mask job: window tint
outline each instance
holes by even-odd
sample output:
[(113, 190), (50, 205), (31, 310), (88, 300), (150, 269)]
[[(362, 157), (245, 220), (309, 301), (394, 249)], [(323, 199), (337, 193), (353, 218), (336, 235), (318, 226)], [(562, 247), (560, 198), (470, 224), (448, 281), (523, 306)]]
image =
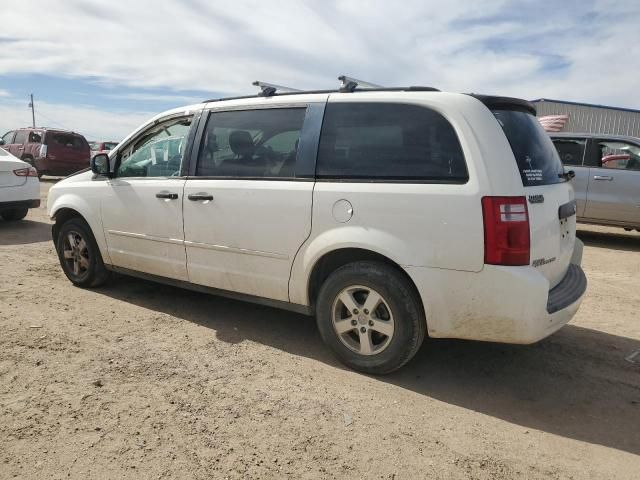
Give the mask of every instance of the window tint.
[(154, 126), (150, 128), (137, 138), (135, 142), (123, 151), (116, 173), (117, 177), (156, 177), (179, 176), (187, 137), (191, 126), (192, 116), (171, 120)]
[(633, 170), (640, 171), (640, 147), (636, 145), (620, 141), (597, 141), (597, 148), (599, 149), (600, 167), (605, 168)]
[(13, 142), (15, 144), (22, 144), (26, 143), (28, 136), (28, 131), (26, 130), (17, 130), (15, 138)]
[(432, 110), (415, 105), (383, 103), (329, 103), (326, 109), (321, 135), (317, 168), (317, 177), (324, 178), (409, 180), (426, 180), (464, 183), (468, 178), (464, 156), (457, 136), (451, 124), (440, 114)]
[(514, 110), (492, 110), (494, 115), (501, 126), (508, 140), (516, 160), (524, 186), (533, 186), (554, 184), (566, 181), (561, 176), (564, 172), (559, 156), (550, 138), (538, 121), (532, 114)]
[(586, 144), (586, 139), (581, 139), (557, 138), (552, 140), (557, 151), (561, 161), (564, 165), (577, 166), (582, 166)]
[(85, 140), (81, 137), (76, 135), (64, 133), (54, 133), (49, 141), (49, 145), (60, 146), (68, 148), (72, 148), (78, 150), (82, 150), (85, 146)]
[(199, 155), (196, 175), (203, 176), (252, 178), (288, 178), (295, 177), (295, 165), (299, 141), (306, 110), (305, 108), (278, 108), (212, 113), (209, 117)]

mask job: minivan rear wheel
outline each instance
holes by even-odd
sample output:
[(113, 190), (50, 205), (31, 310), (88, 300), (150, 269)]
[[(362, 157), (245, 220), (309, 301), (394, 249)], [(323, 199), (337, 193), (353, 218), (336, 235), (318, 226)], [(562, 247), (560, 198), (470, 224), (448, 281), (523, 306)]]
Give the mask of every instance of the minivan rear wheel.
[(426, 332), (426, 322), (421, 304), (413, 286), (405, 276), (394, 267), (376, 261), (362, 261), (348, 264), (334, 271), (324, 282), (317, 297), (316, 310), (318, 327), (324, 341), (344, 364), (358, 371), (374, 374), (386, 374), (398, 369), (410, 360), (420, 348)]
[(83, 219), (75, 217), (68, 220), (58, 229), (58, 235), (56, 241), (56, 248), (61, 266), (66, 276), (74, 285), (85, 288), (90, 287), (98, 287), (107, 281), (110, 275), (104, 264), (97, 244), (89, 226)]

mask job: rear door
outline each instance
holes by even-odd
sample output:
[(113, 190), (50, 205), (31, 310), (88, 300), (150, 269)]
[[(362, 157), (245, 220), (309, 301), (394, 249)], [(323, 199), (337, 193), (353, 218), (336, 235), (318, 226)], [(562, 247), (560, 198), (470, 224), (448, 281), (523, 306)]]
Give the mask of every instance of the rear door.
[(593, 138), (590, 155), (592, 166), (589, 170), (589, 187), (585, 217), (596, 221), (605, 223), (626, 224), (634, 226), (640, 226), (640, 145), (624, 140), (601, 138)]
[(193, 175), (186, 180), (184, 196), (184, 230), (189, 281), (200, 285), (283, 301), (289, 301), (288, 285), (293, 259), (310, 232), (313, 183), (313, 171), (309, 167), (314, 161), (323, 104), (294, 104), (289, 106), (212, 112), (203, 126), (199, 150), (194, 150)]
[(585, 155), (587, 148), (587, 139), (580, 137), (554, 137), (552, 140), (562, 162), (567, 170), (574, 170), (575, 176), (570, 185), (573, 187), (577, 204), (577, 217), (584, 217), (587, 198), (587, 193), (589, 185), (589, 165), (584, 165)]
[(561, 281), (567, 271), (574, 248), (576, 219), (573, 187), (563, 177), (564, 170), (557, 152), (551, 140), (534, 115), (525, 111), (502, 109), (492, 110), (503, 130), (510, 144), (519, 169), (526, 196), (530, 226), (531, 244), (530, 257), (532, 266), (536, 267), (549, 281), (551, 288)]

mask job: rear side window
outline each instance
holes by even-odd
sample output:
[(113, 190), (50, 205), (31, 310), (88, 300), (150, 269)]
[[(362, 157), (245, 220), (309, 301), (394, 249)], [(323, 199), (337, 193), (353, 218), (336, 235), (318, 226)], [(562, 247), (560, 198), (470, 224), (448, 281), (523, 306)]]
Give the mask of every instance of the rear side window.
[(326, 109), (322, 130), (316, 171), (318, 178), (388, 180), (393, 181), (429, 181), (453, 183), (464, 183), (469, 179), (463, 153), (457, 136), (451, 124), (440, 114), (430, 109), (416, 105), (387, 103), (329, 103)]
[(42, 132), (37, 131), (33, 131), (29, 133), (28, 139), (28, 143), (41, 143), (42, 141)]
[(208, 120), (199, 154), (196, 175), (232, 178), (295, 178), (295, 168), (300, 137), (307, 108), (275, 108), (221, 112), (212, 112)]
[(566, 181), (561, 176), (564, 171), (558, 154), (550, 138), (535, 117), (529, 113), (513, 110), (491, 110), (501, 126), (509, 142), (517, 163), (524, 187), (555, 184)]
[(86, 142), (83, 138), (72, 134), (60, 133), (53, 133), (49, 142), (48, 141), (49, 145), (63, 146), (68, 148), (72, 148), (77, 150), (81, 150), (85, 148)]
[(586, 139), (579, 139), (557, 138), (552, 140), (557, 151), (561, 161), (564, 165), (577, 166), (582, 166), (586, 145)]
[(602, 168), (606, 168), (628, 170), (640, 171), (640, 146), (621, 141), (614, 140), (608, 141), (606, 140), (596, 141), (596, 147), (598, 151), (599, 163)]

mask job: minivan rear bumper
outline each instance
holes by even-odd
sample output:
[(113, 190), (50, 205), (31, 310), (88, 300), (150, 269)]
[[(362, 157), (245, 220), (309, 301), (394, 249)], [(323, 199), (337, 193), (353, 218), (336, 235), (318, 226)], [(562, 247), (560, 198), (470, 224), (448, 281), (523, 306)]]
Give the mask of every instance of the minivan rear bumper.
[(586, 291), (587, 280), (580, 266), (582, 243), (576, 238), (576, 252), (563, 279), (551, 289), (548, 281), (535, 267), (508, 267), (485, 265), (482, 271), (475, 273), (417, 267), (404, 267), (415, 283), (422, 298), (425, 310), (429, 336), (437, 338), (454, 338), (520, 344), (534, 343), (552, 334), (571, 320), (578, 310)]
[(549, 295), (547, 303), (547, 313), (552, 314), (564, 309), (582, 297), (586, 290), (587, 284), (587, 279), (580, 265), (570, 264), (565, 276), (561, 282), (549, 291)]

